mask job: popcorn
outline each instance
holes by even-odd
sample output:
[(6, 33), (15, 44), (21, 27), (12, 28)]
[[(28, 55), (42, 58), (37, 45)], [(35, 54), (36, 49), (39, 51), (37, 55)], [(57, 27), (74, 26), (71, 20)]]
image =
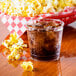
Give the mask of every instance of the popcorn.
[(21, 55), (22, 55), (24, 50), (22, 49), (27, 48), (27, 44), (24, 44), (22, 39), (21, 38), (17, 38), (17, 36), (15, 32), (14, 34), (10, 34), (10, 35), (9, 39), (4, 41), (2, 44), (11, 51), (10, 52), (10, 53), (7, 58), (9, 60), (16, 60), (20, 59)]
[(4, 42), (1, 44), (8, 48), (8, 44), (6, 43), (6, 39), (5, 42)]
[(20, 59), (20, 54), (17, 54), (15, 57), (16, 60)]
[(2, 5), (0, 7), (1, 11), (6, 13), (10, 15), (17, 16), (22, 16), (29, 17), (36, 16), (40, 14), (52, 12), (62, 11), (64, 8), (64, 7), (68, 6), (72, 7), (70, 6), (76, 6), (76, 0), (3, 0), (5, 1), (0, 1), (0, 5)]
[(32, 71), (33, 70), (33, 66), (32, 62), (28, 61), (30, 62), (23, 62), (21, 65), (22, 68), (26, 71)]
[[(8, 60), (10, 61), (10, 60), (14, 62), (14, 61), (18, 61), (20, 59), (21, 55), (24, 55), (22, 54), (26, 51), (22, 51), (25, 50), (22, 48), (27, 48), (27, 45), (22, 42), (24, 41), (20, 38), (17, 38), (17, 36), (15, 32), (14, 34), (10, 34), (10, 35), (9, 39), (4, 41), (3, 44), (5, 47), (9, 49), (10, 53), (7, 57)], [(23, 62), (21, 65), (22, 68), (26, 71), (32, 71), (33, 69), (33, 65), (31, 61), (27, 62)]]
[(12, 58), (13, 60), (13, 56), (9, 55), (8, 54), (7, 59), (11, 60)]
[(17, 44), (18, 45), (22, 45), (23, 43), (23, 41), (20, 37)]
[(76, 0), (72, 0), (72, 2), (75, 6), (76, 4)]

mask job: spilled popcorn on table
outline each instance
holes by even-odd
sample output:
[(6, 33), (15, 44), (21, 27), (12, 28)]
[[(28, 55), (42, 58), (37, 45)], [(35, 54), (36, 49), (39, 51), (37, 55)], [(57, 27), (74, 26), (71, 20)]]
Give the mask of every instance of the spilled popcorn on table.
[(33, 66), (32, 62), (28, 61), (30, 62), (23, 62), (21, 65), (22, 68), (26, 71), (32, 71), (33, 70)]
[[(21, 38), (17, 38), (17, 34), (15, 32), (14, 34), (10, 34), (10, 35), (9, 39), (4, 41), (2, 44), (3, 45), (8, 49), (9, 49), (10, 52), (8, 56), (7, 57), (8, 60), (15, 61), (19, 60), (23, 54), (24, 50), (24, 48), (27, 48), (27, 44), (24, 44), (23, 40)], [(24, 60), (22, 64), (21, 65), (21, 67), (26, 71), (32, 71), (33, 69), (33, 65), (31, 61), (25, 62)], [(24, 51), (27, 52), (27, 49)]]

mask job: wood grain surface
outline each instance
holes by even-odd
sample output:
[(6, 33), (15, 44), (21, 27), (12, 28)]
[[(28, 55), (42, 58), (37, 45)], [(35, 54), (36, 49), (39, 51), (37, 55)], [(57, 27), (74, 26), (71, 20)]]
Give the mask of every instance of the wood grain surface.
[[(35, 61), (33, 60), (34, 67), (34, 71), (32, 72), (24, 72), (22, 68), (20, 66), (14, 67), (12, 63), (12, 65), (8, 63), (7, 59), (0, 53), (0, 76), (76, 76), (76, 27), (75, 29), (76, 25), (75, 23), (70, 26), (68, 26), (64, 27), (64, 30), (62, 42), (61, 51), (60, 60), (58, 61)], [(5, 48), (0, 47), (0, 51), (1, 51)], [(25, 36), (26, 32), (23, 36), (24, 36), (24, 40), (26, 39)], [(2, 32), (1, 29), (0, 32)], [(74, 27), (71, 27), (72, 26)]]

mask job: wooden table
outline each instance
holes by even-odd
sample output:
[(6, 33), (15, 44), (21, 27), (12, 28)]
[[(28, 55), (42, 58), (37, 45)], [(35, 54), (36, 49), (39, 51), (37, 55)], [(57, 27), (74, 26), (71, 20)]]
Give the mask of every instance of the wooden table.
[[(15, 67), (10, 64), (8, 64), (8, 62), (6, 58), (1, 54), (0, 55), (0, 76), (76, 76), (76, 28), (74, 28), (70, 26), (66, 26), (64, 29), (63, 40), (62, 39), (61, 53), (60, 60), (58, 61), (33, 61), (35, 70), (32, 72), (24, 72), (22, 68), (20, 66), (16, 67)], [(0, 52), (2, 50), (1, 48)], [(75, 23), (74, 26), (76, 25)]]

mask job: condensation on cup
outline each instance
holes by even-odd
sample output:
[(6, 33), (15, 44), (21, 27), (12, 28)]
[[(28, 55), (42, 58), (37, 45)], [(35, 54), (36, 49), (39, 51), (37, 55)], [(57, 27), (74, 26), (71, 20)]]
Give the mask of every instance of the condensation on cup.
[(61, 21), (57, 19), (50, 19), (52, 20), (47, 21), (49, 20), (45, 21), (40, 21), (34, 24), (30, 25), (27, 26), (28, 29), (27, 30), (28, 39), (29, 43), (29, 46), (32, 58), (38, 60), (59, 60), (60, 54), (61, 43), (63, 30), (64, 23)]

